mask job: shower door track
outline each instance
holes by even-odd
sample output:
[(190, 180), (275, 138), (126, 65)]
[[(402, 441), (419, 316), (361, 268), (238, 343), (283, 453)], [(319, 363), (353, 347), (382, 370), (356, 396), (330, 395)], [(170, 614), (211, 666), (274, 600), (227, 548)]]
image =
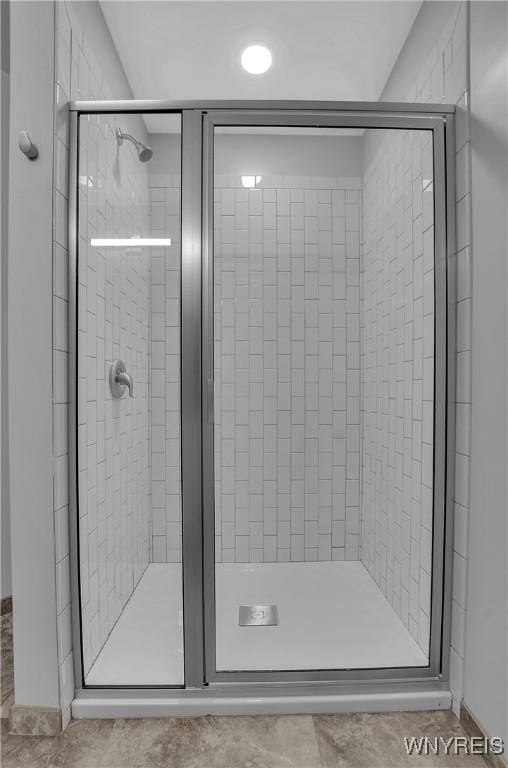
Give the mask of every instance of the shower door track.
[[(362, 709), (379, 695), (379, 708), (398, 708), (405, 696), (407, 708), (416, 708), (416, 699), (436, 707), (448, 706), (454, 475), (455, 292), (454, 261), (455, 160), (454, 106), (439, 104), (268, 101), (230, 102), (116, 101), (82, 101), (70, 103), (69, 250), (69, 496), (73, 641), (76, 688), (76, 716), (92, 716), (91, 702), (108, 701), (150, 701), (174, 711), (180, 706), (210, 709), (215, 700), (218, 712), (228, 708), (224, 701), (273, 700), (275, 711), (300, 711), (302, 696), (307, 702), (307, 711), (325, 711), (327, 697), (332, 711), (341, 711), (341, 697)], [(218, 672), (215, 668), (213, 401), (213, 313), (213, 127), (221, 125), (382, 128), (432, 131), (434, 140), (435, 324), (434, 476), (431, 625), (429, 663), (427, 667), (245, 672)], [(77, 474), (77, 226), (79, 115), (88, 114), (135, 113), (172, 113), (182, 114), (182, 223), (181, 350), (182, 487), (185, 686), (85, 686), (81, 648)], [(311, 698), (321, 702), (312, 710)]]

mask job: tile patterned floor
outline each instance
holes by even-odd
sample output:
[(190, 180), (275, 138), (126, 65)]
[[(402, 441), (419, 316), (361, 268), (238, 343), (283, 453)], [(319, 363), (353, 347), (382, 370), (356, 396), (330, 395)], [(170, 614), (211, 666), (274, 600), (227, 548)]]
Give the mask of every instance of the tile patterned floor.
[(13, 702), (14, 675), (13, 674), (13, 645), (12, 622), (12, 613), (2, 614), (0, 621), (1, 666), (0, 690), (1, 690), (0, 702), (2, 718), (7, 717), (11, 706)]
[(396, 768), (400, 766), (440, 766), (444, 768), (486, 768), (482, 758), (475, 756), (406, 756), (402, 736), (423, 735), (441, 736), (464, 735), (461, 726), (450, 712), (406, 713), (305, 716), (210, 717), (121, 720), (93, 720), (73, 721), (62, 735), (56, 738), (12, 736), (8, 734), (7, 720), (2, 719), (2, 768)]
[[(418, 766), (448, 768), (486, 768), (482, 757), (448, 756), (405, 756), (403, 736), (444, 736), (465, 735), (460, 724), (451, 712), (419, 712), (305, 716), (258, 716), (97, 720), (73, 721), (62, 735), (54, 738), (12, 736), (8, 731), (8, 719), (2, 709), (1, 732), (1, 768), (392, 768)], [(2, 703), (12, 697), (12, 624), (2, 616)]]

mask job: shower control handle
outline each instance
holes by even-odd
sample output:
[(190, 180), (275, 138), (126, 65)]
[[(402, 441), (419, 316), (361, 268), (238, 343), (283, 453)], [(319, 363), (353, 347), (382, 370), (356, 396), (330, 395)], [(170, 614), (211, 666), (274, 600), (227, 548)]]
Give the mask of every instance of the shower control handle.
[(133, 381), (131, 376), (125, 372), (119, 372), (116, 376), (116, 382), (122, 385), (127, 386), (129, 393), (129, 395), (132, 399), (133, 395)]
[(125, 363), (122, 360), (118, 359), (113, 362), (110, 371), (110, 385), (111, 391), (114, 397), (119, 398), (123, 396), (126, 386), (128, 389), (130, 398), (132, 398), (134, 394), (134, 382), (131, 376), (126, 371)]

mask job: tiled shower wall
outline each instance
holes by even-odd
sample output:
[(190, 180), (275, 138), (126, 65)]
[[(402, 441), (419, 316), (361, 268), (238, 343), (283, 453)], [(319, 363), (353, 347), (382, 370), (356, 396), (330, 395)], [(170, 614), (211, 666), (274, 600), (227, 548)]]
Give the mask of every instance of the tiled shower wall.
[(462, 699), (467, 586), (466, 579), (468, 551), (468, 521), (470, 501), (471, 405), (471, 298), (472, 294), (471, 271), (471, 194), (468, 63), (469, 59), (469, 10), (467, 2), (458, 2), (449, 22), (442, 30), (439, 39), (428, 42), (428, 56), (420, 71), (415, 74), (413, 81), (406, 93), (392, 88), (383, 98), (391, 101), (445, 103), (456, 105), (455, 211), (456, 219), (456, 361), (456, 425), (454, 523), (452, 615), (451, 622), (450, 683), (453, 699), (453, 709), (458, 716)]
[(455, 16), (443, 31), (437, 45), (432, 51), (427, 70), (423, 72), (417, 87), (422, 89), (417, 98), (456, 104), (455, 208), (456, 224), (455, 258), (456, 276), (456, 388), (455, 481), (454, 510), (450, 511), (454, 516), (452, 615), (451, 622), (450, 683), (453, 699), (453, 709), (458, 715), (462, 696), (467, 588), (466, 578), (468, 551), (468, 521), (470, 502), (471, 408), (471, 306), (472, 302), (471, 263), (471, 190), (468, 67), (469, 57), (469, 10), (467, 2), (459, 2)]
[(180, 562), (182, 530), (181, 507), (180, 428), (180, 286), (181, 278), (180, 175), (159, 175), (149, 178), (150, 225), (152, 237), (171, 237), (171, 247), (151, 249), (150, 364), (149, 388), (150, 392), (151, 510), (151, 561), (156, 562)]
[[(88, 671), (138, 582), (149, 560), (148, 369), (148, 341), (150, 256), (147, 248), (96, 248), (89, 245), (92, 237), (129, 237), (148, 232), (148, 187), (146, 167), (139, 162), (135, 148), (127, 142), (119, 149), (115, 136), (116, 126), (139, 134), (140, 120), (132, 117), (132, 129), (126, 117), (89, 116), (80, 120), (78, 303), (78, 431), (80, 571), (84, 669)], [(110, 364), (117, 358), (122, 358), (134, 380), (135, 397), (113, 398), (109, 385)]]
[[(84, 637), (85, 669), (89, 668), (149, 559), (148, 394), (147, 390), (149, 265), (147, 252), (109, 253), (107, 261), (100, 249), (90, 248), (81, 240), (79, 343), (80, 377), (79, 449), (80, 453), (80, 553), (84, 607)], [(70, 99), (113, 99), (106, 74), (102, 72), (69, 4), (60, 1), (55, 4), (56, 47), (55, 52), (55, 82), (53, 283), (54, 305), (53, 379), (55, 476), (54, 481), (58, 647), (62, 716), (64, 727), (69, 720), (74, 688), (70, 609), (67, 469), (68, 465), (67, 414), (69, 395), (67, 388), (68, 343), (67, 332), (68, 289), (68, 254), (67, 229), (69, 137), (67, 103)], [(113, 236), (147, 232), (148, 223), (148, 186), (146, 170), (138, 161), (133, 148), (125, 144), (118, 156), (113, 131), (116, 121), (101, 117), (85, 126), (81, 138), (80, 196), (82, 213), (88, 208), (87, 216), (80, 219), (81, 236), (88, 240), (93, 234)], [(113, 403), (108, 388), (109, 363), (117, 356), (123, 357), (135, 380), (136, 398)], [(121, 126), (135, 134), (144, 128), (138, 118), (127, 119)]]
[(405, 625), (424, 651), (428, 652), (432, 553), (433, 473), (434, 292), (433, 161), (430, 132), (386, 130), (365, 169), (363, 203), (364, 208), (361, 283), (362, 477), (361, 500), (361, 559)]
[(243, 189), (240, 177), (215, 177), (215, 417), (216, 559), (231, 562), (257, 562), (358, 559), (359, 553), (359, 455), (360, 387), (359, 270), (360, 258), (361, 180), (357, 178), (303, 177), (263, 177), (261, 188)]

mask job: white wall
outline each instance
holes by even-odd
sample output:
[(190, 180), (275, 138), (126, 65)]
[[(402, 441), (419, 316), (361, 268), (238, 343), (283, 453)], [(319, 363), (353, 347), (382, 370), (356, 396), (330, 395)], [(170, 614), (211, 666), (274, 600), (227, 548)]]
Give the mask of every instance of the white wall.
[(10, 107), (9, 103), (10, 65), (10, 35), (9, 24), (10, 7), (8, 2), (2, 2), (0, 10), (1, 68), (0, 95), (1, 111), (0, 134), (0, 252), (1, 256), (0, 269), (0, 428), (1, 439), (0, 452), (1, 556), (0, 597), (12, 595), (10, 523), (8, 433), (8, 408), (7, 353), (8, 339), (7, 335), (8, 321), (7, 289), (8, 267), (7, 249), (8, 241), (9, 132)]
[(471, 510), (469, 530), (468, 594), (465, 645), (464, 700), (489, 734), (507, 738), (507, 638), (506, 617), (507, 595), (507, 525), (508, 494), (507, 485), (508, 447), (507, 441), (508, 357), (507, 213), (508, 209), (508, 5), (496, 2), (472, 2), (471, 7), (471, 140), (473, 281)]
[[(435, 47), (441, 42), (443, 33), (457, 16), (463, 3), (458, 0), (441, 0), (437, 2), (423, 2), (419, 12), (382, 92), (380, 100), (389, 101), (412, 100), (416, 96), (418, 88), (418, 81), (422, 81), (426, 66), (430, 59), (434, 57)], [(406, 95), (414, 94), (411, 100)]]
[[(14, 638), (15, 704), (59, 706), (59, 683), (57, 649), (57, 598), (55, 584), (55, 542), (53, 508), (52, 323), (52, 246), (53, 208), (51, 192), (53, 175), (54, 29), (54, 4), (50, 2), (11, 3), (11, 85), (9, 235), (9, 382), (12, 555), (12, 569), (14, 601)], [(19, 132), (27, 129), (39, 149), (39, 158), (31, 163), (17, 147)]]

